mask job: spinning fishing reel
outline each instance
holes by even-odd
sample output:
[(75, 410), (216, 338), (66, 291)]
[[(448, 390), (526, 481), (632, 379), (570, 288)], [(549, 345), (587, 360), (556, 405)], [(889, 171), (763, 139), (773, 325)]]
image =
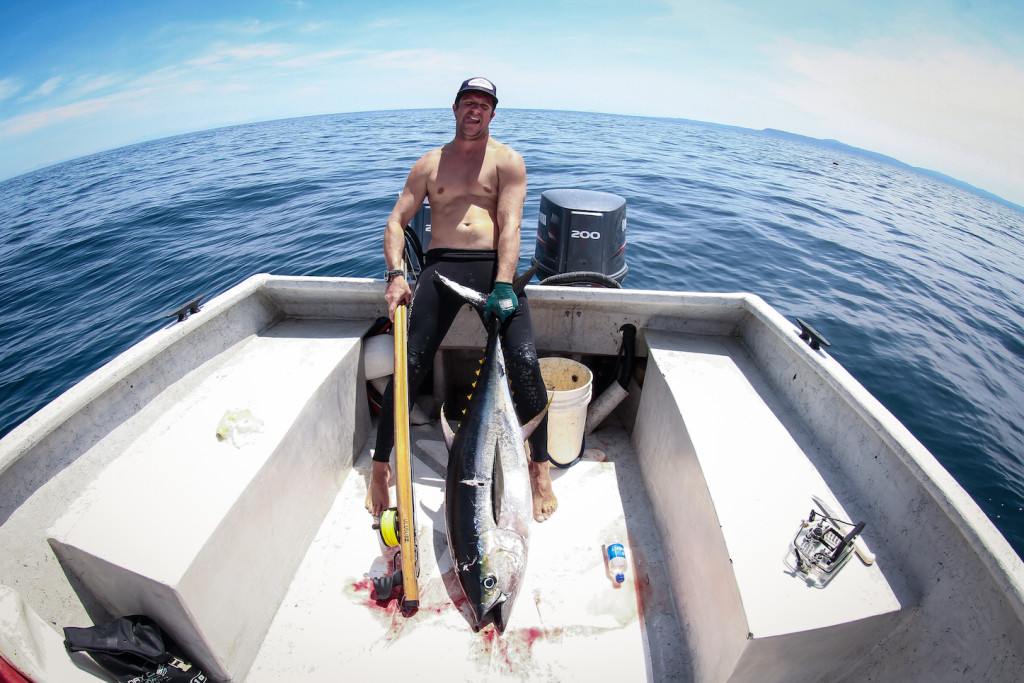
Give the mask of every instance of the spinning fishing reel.
[(863, 544), (859, 537), (865, 526), (865, 521), (855, 524), (837, 518), (819, 497), (814, 495), (813, 499), (819, 509), (812, 509), (807, 520), (802, 521), (792, 543), (792, 547), (796, 563), (796, 571), (804, 576), (809, 584), (821, 588), (826, 586), (846, 563), (855, 549), (866, 565), (874, 562), (874, 557)]

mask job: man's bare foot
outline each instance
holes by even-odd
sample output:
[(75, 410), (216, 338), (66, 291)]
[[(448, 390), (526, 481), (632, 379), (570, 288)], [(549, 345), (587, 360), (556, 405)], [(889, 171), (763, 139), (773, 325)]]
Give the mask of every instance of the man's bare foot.
[(553, 491), (550, 473), (551, 462), (538, 463), (532, 459), (529, 463), (530, 480), (533, 498), (533, 506), (535, 521), (543, 522), (550, 518), (557, 508), (558, 504)]
[(390, 507), (390, 500), (389, 487), (391, 483), (392, 474), (389, 462), (383, 462), (373, 461), (370, 481), (367, 493), (366, 508), (373, 516), (378, 516), (386, 509)]

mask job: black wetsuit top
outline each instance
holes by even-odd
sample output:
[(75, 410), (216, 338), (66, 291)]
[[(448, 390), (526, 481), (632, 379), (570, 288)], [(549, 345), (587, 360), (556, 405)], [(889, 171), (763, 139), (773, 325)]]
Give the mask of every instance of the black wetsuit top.
[[(417, 279), (409, 314), (408, 351), (408, 394), (411, 403), (419, 393), (421, 385), (430, 370), (437, 350), (465, 301), (445, 287), (434, 282), (433, 273), (438, 272), (452, 280), (486, 295), (492, 290), (497, 268), (497, 251), (491, 250), (430, 249), (426, 255), (426, 264)], [(511, 388), (514, 393), (518, 418), (524, 423), (539, 414), (547, 403), (547, 392), (541, 373), (534, 343), (529, 304), (525, 293), (519, 296), (519, 306), (503, 328), (502, 340)], [(387, 463), (394, 444), (394, 426), (393, 387), (390, 381), (382, 397), (382, 407), (373, 460)], [(547, 440), (547, 421), (546, 417), (529, 438), (531, 457), (538, 462), (548, 461)]]

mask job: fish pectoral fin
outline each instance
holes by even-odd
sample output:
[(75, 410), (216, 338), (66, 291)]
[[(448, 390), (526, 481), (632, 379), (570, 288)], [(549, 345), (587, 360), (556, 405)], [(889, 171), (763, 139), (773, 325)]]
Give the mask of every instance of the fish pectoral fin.
[(447, 448), (451, 450), (454, 441), (455, 435), (445, 416), (444, 404), (442, 405), (440, 413), (442, 431)]
[[(457, 283), (435, 271), (433, 275), (434, 281), (440, 283), (472, 305), (482, 315), (486, 308), (488, 295)], [(525, 288), (539, 266), (538, 262), (521, 276), (515, 279), (512, 285), (513, 290), (518, 296), (522, 295)]]
[[(504, 476), (499, 457), (495, 457), (494, 460), (492, 478), (492, 508), (493, 518), (496, 520), (500, 519), (500, 514), (502, 507), (502, 501), (504, 493)], [(495, 448), (497, 453), (497, 443)]]
[(553, 395), (542, 410), (531, 420), (522, 426), (522, 440), (525, 442), (536, 429), (544, 418), (553, 399)]
[(472, 305), (482, 314), (486, 308), (487, 296), (481, 293), (457, 283), (449, 279), (435, 271), (433, 275), (435, 282), (439, 282)]

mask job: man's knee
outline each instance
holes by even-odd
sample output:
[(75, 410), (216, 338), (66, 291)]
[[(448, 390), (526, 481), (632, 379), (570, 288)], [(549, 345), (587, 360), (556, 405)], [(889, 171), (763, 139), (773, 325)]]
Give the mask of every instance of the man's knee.
[[(432, 366), (433, 354), (421, 349), (415, 349), (410, 347), (407, 352), (407, 375), (410, 388), (414, 387), (418, 388), (420, 384)], [(415, 397), (410, 397), (414, 400)]]

